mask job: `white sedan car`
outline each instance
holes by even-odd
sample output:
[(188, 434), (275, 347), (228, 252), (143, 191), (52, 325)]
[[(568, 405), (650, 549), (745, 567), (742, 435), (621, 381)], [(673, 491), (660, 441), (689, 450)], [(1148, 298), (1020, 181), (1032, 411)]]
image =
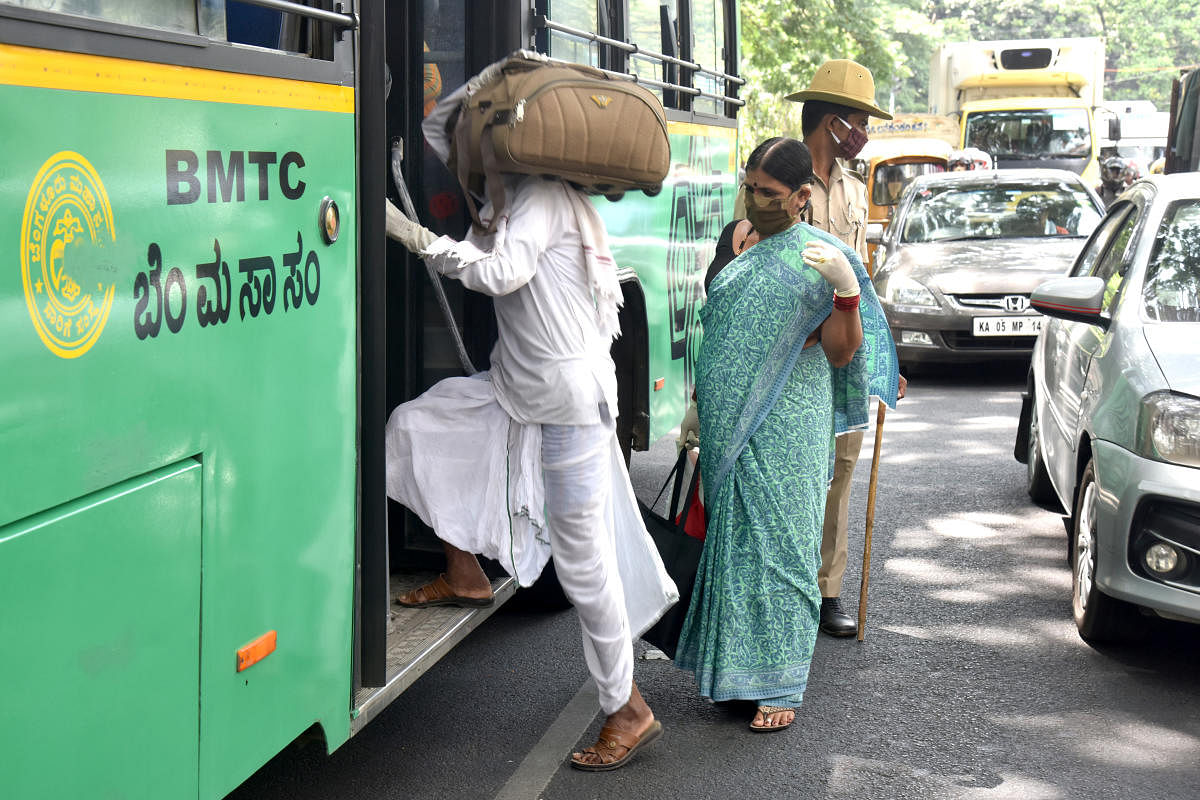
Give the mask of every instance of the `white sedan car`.
[(1081, 636), (1089, 642), (1117, 641), (1138, 635), (1142, 613), (1200, 622), (1200, 177), (1193, 173), (1151, 177), (1135, 184), (1116, 200), (1081, 252), (1068, 277), (1049, 280), (1034, 291), (1031, 304), (1048, 317), (1034, 347), (1028, 387), (1019, 422), (1015, 456), (1027, 465), (1028, 491), (1035, 500), (1060, 503), (1067, 513), (1073, 574), (1073, 615)]

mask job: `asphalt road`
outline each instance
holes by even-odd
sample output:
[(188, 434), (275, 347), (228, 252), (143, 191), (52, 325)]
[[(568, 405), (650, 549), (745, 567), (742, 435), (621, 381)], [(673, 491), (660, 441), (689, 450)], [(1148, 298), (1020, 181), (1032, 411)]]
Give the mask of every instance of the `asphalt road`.
[[(1024, 467), (1011, 458), (1023, 369), (955, 369), (914, 376), (907, 397), (885, 422), (874, 535), (869, 610), (865, 642), (819, 638), (805, 701), (791, 730), (765, 736), (747, 731), (748, 709), (717, 707), (696, 696), (692, 678), (666, 661), (638, 658), (635, 677), (665, 728), (665, 736), (623, 770), (602, 774), (579, 774), (562, 761), (571, 750), (593, 742), (600, 723), (589, 689), (575, 614), (502, 609), (351, 741), (330, 756), (318, 745), (292, 747), (265, 766), (232, 796), (238, 798), (394, 798), (450, 800), (624, 798), (935, 798), (940, 799), (1197, 798), (1200, 790), (1200, 628), (1148, 619), (1149, 640), (1135, 647), (1096, 650), (1080, 641), (1071, 622), (1065, 533), (1059, 512), (1032, 505), (1024, 492)], [(872, 436), (868, 434), (854, 482), (851, 564), (842, 598), (856, 607)], [(631, 472), (640, 497), (652, 498), (673, 459), (672, 443), (664, 439), (646, 454), (636, 454)]]

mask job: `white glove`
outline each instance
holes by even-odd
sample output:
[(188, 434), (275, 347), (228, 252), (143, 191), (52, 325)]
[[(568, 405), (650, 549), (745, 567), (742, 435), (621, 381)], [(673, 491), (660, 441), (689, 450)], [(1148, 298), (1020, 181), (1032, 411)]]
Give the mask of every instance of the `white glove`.
[(804, 262), (823, 276), (834, 289), (836, 295), (843, 297), (853, 297), (860, 293), (858, 281), (848, 260), (841, 250), (831, 244), (821, 241), (809, 241), (802, 254)]
[(407, 217), (389, 200), (386, 200), (386, 232), (389, 237), (399, 242), (412, 252), (419, 255), (438, 238), (433, 232)]
[(697, 402), (693, 399), (689, 404), (684, 417), (680, 424), (680, 434), (676, 441), (677, 448), (681, 450), (686, 447), (691, 448), (699, 446), (699, 433), (700, 433)]

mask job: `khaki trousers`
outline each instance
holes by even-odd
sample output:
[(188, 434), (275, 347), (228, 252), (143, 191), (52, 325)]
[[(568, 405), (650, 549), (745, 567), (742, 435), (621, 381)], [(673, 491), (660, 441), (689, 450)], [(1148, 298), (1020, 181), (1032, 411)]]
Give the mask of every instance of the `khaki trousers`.
[(848, 555), (848, 518), (852, 476), (862, 445), (864, 434), (863, 430), (854, 430), (836, 437), (834, 475), (827, 494), (821, 546), (821, 565), (818, 572), (818, 583), (822, 597), (836, 597), (840, 596)]

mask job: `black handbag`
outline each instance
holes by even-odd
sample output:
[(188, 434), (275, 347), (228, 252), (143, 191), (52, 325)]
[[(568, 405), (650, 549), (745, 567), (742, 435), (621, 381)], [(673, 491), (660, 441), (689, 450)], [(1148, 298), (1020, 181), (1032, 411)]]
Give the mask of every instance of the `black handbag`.
[[(695, 470), (685, 497), (681, 497), (687, 457), (687, 448), (680, 451), (679, 456), (652, 507), (639, 500), (639, 506), (646, 526), (658, 550), (667, 572), (677, 586), (679, 599), (641, 638), (674, 658), (683, 624), (689, 608), (704, 542), (685, 533), (685, 526), (699, 482), (699, 469)], [(674, 484), (667, 519), (652, 510), (673, 478)]]

